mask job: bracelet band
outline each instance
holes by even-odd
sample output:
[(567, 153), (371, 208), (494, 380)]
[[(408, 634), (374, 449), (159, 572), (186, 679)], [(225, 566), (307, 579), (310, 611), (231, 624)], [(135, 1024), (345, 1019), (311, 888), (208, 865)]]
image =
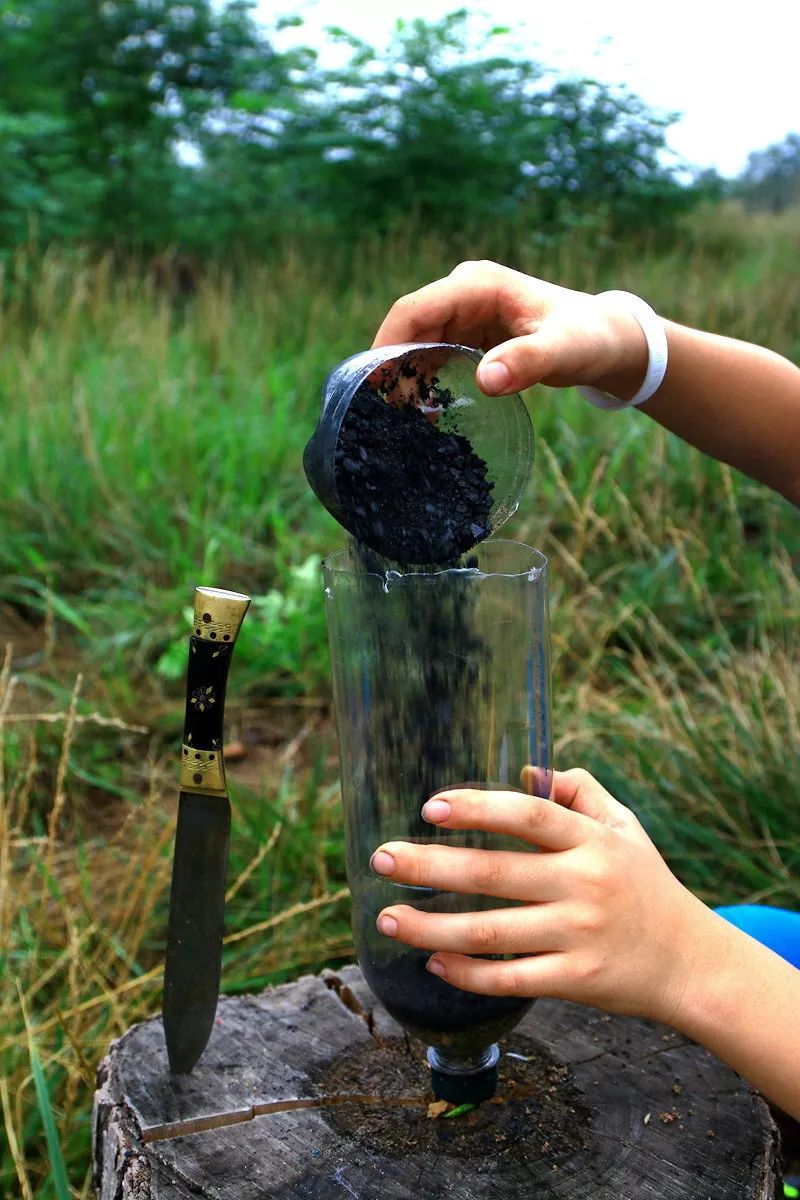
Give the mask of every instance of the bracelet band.
[(612, 290), (597, 294), (597, 296), (618, 298), (637, 320), (646, 338), (648, 349), (648, 367), (643, 383), (635, 395), (630, 400), (621, 400), (599, 389), (584, 385), (577, 388), (582, 397), (594, 406), (604, 410), (613, 411), (637, 406), (651, 398), (663, 381), (667, 369), (668, 349), (666, 333), (663, 321), (646, 302), (636, 295), (623, 291)]

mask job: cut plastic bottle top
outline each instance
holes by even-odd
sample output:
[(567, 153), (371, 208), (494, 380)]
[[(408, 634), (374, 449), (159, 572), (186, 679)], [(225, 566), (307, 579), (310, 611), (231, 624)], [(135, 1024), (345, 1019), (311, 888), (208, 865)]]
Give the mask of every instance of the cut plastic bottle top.
[(505, 522), (518, 508), (534, 463), (534, 437), (526, 407), (518, 394), (495, 398), (486, 397), (477, 386), (475, 374), (481, 351), (449, 342), (386, 346), (352, 355), (332, 370), (323, 387), (320, 420), (304, 452), (303, 464), (309, 484), (323, 505), (355, 538), (385, 558), (406, 565), (453, 563)]

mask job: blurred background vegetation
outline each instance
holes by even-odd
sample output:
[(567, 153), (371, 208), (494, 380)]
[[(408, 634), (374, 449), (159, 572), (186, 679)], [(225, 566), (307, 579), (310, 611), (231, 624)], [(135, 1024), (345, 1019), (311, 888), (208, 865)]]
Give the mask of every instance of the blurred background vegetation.
[[(174, 817), (187, 607), (197, 581), (238, 588), (255, 595), (234, 666), (228, 732), (241, 745), (230, 769), (234, 820), (223, 988), (247, 991), (352, 957), (319, 564), (342, 535), (309, 493), (299, 464), (328, 368), (368, 343), (391, 301), (468, 258), (488, 256), (578, 289), (630, 288), (674, 319), (762, 343), (800, 359), (800, 137), (753, 154), (740, 180), (689, 171), (665, 152), (669, 120), (620, 88), (557, 76), (547, 65), (496, 52), (502, 32), (462, 14), (399, 25), (389, 49), (379, 52), (341, 29), (329, 35), (344, 47), (334, 70), (311, 49), (275, 50), (276, 32), (255, 23), (247, 5), (157, 0), (6, 0), (0, 7), (0, 474), (0, 610), (7, 647), (0, 685), (0, 1181), (4, 1197), (87, 1197), (93, 1071), (112, 1037), (158, 1008)], [(641, 816), (678, 874), (708, 902), (747, 899), (800, 906), (800, 816), (794, 775), (800, 744), (798, 533), (796, 515), (781, 499), (671, 438), (641, 414), (599, 414), (567, 391), (528, 394), (539, 449), (529, 496), (507, 532), (540, 547), (550, 557), (558, 765), (585, 764)]]
[(497, 52), (507, 31), (460, 11), (436, 23), (415, 20), (399, 24), (389, 46), (379, 51), (340, 28), (329, 33), (341, 45), (338, 67), (324, 66), (317, 50), (300, 45), (278, 52), (275, 39), (290, 18), (271, 30), (256, 22), (247, 3), (171, 2), (167, 0), (4, 0), (0, 23), (0, 246), (78, 239), (128, 255), (179, 248), (226, 261), (233, 248), (262, 253), (288, 232), (308, 231), (350, 241), (414, 213), (429, 228), (458, 233), (519, 221), (542, 236), (581, 224), (621, 233), (646, 230), (666, 235), (676, 217), (705, 195), (732, 192), (766, 208), (782, 208), (797, 200), (800, 174), (800, 136), (753, 155), (741, 179), (731, 184), (710, 171), (689, 172), (663, 155), (670, 114), (656, 114), (622, 87), (560, 76), (541, 63)]

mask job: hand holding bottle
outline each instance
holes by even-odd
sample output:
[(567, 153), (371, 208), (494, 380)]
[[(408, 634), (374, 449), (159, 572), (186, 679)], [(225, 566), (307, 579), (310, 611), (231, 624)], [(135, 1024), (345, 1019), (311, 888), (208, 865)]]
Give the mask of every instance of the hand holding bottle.
[[(670, 1022), (678, 1009), (692, 971), (692, 939), (686, 931), (706, 918), (723, 923), (677, 881), (634, 815), (583, 770), (555, 772), (553, 800), (512, 792), (467, 790), (445, 791), (425, 803), (422, 817), (444, 829), (477, 830), (510, 835), (541, 850), (496, 851), (396, 842), (386, 843), (372, 858), (373, 869), (397, 882), (498, 897), (518, 902), (512, 907), (458, 915), (427, 913), (402, 904), (383, 910), (378, 919), (379, 931), (415, 946), (437, 951), (428, 968), (458, 987), (486, 994), (553, 995)], [(527, 956), (501, 961), (467, 956), (486, 954)]]
[[(617, 801), (585, 770), (555, 772), (552, 800), (514, 792), (455, 790), (438, 793), (423, 806), (423, 818), (442, 828), (482, 830), (512, 836), (541, 850), (497, 851), (395, 841), (383, 844), (372, 856), (372, 870), (397, 882), (517, 901), (514, 907), (459, 914), (424, 913), (404, 904), (387, 907), (376, 920), (382, 934), (433, 952), (427, 968), (457, 988), (489, 995), (550, 996), (598, 1006), (608, 1011), (657, 1019), (705, 1045), (789, 1112), (800, 1117), (800, 1083), (795, 1015), (800, 1009), (800, 971), (710, 910), (677, 880), (632, 812)], [(496, 960), (471, 956), (512, 954), (520, 957)]]

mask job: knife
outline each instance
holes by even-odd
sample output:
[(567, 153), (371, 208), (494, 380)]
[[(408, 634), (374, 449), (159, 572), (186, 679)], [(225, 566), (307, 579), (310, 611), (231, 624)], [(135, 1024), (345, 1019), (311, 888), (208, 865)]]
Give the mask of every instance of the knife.
[(170, 1070), (178, 1074), (190, 1073), (205, 1048), (214, 1022), (220, 984), (223, 923), (231, 817), (223, 761), (223, 722), (227, 679), (234, 645), (251, 599), (246, 595), (210, 587), (195, 589), (193, 629), (189, 641), (184, 732), (181, 754), (179, 807), (175, 843), (164, 980), (162, 1013)]

